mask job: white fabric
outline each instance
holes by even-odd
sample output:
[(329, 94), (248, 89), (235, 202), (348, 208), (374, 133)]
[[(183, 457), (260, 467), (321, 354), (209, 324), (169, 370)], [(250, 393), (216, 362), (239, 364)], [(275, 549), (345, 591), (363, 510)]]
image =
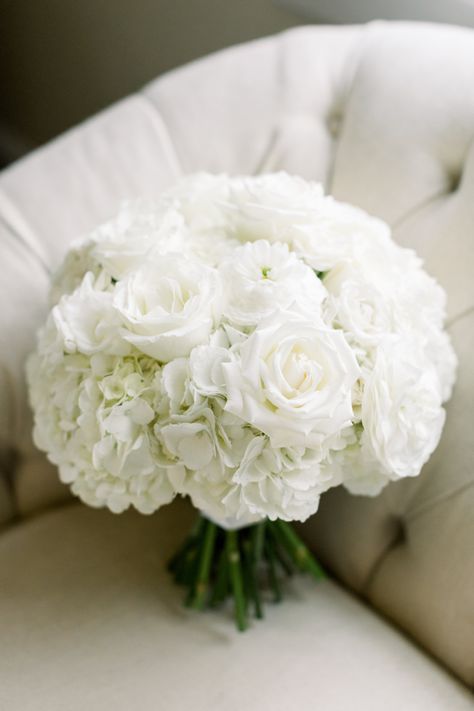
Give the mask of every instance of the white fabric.
[(4, 652), (0, 658), (0, 709), (24, 711), (128, 711), (132, 709), (174, 711), (265, 711), (314, 710), (343, 711), (467, 711), (472, 708), (470, 694), (398, 633), (334, 583), (300, 579), (289, 585), (289, 597), (283, 604), (266, 606), (266, 621), (255, 622), (246, 633), (238, 633), (233, 626), (231, 611), (200, 613), (182, 608), (181, 591), (175, 587), (165, 569), (165, 562), (192, 521), (193, 513), (180, 500), (150, 518), (128, 513), (120, 517), (74, 504), (38, 517), (0, 536), (0, 636)]

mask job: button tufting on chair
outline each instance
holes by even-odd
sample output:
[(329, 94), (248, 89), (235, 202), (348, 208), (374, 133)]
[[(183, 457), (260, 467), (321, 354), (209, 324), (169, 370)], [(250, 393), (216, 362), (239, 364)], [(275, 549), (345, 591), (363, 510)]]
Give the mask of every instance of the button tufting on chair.
[(328, 129), (333, 139), (335, 139), (339, 136), (342, 122), (342, 115), (340, 111), (334, 111), (328, 115), (327, 123)]

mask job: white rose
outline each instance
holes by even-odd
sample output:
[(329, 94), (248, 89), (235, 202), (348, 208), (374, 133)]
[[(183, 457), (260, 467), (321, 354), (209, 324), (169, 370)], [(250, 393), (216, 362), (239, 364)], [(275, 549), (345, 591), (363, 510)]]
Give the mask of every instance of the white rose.
[(297, 176), (291, 176), (283, 172), (246, 178), (234, 178), (230, 180), (230, 190), (229, 203), (222, 206), (226, 212), (234, 234), (242, 241), (253, 241), (261, 239), (272, 241), (290, 241), (296, 226), (308, 224), (320, 208), (321, 202), (325, 199), (322, 185), (312, 182), (308, 182)]
[(336, 327), (342, 328), (349, 342), (357, 347), (370, 349), (376, 346), (384, 337), (393, 332), (397, 329), (396, 308), (391, 293), (385, 293), (381, 291), (368, 279), (359, 270), (355, 269), (353, 263), (343, 262), (324, 277), (324, 285), (330, 295), (326, 311), (326, 315)]
[(389, 337), (379, 346), (374, 367), (367, 377), (362, 402), (362, 422), (364, 429), (361, 438), (361, 447), (366, 447), (392, 479), (418, 475), (422, 467), (438, 444), (445, 418), (445, 412), (441, 406), (442, 399), (440, 383), (435, 369), (409, 337)]
[(226, 232), (228, 237), (236, 238), (242, 242), (262, 239), (272, 241), (287, 241), (296, 225), (307, 224), (318, 209), (324, 197), (322, 186), (295, 176), (291, 176), (283, 172), (250, 177), (244, 176), (211, 175), (204, 173), (186, 177), (175, 187), (163, 195), (163, 199), (168, 200), (170, 204), (178, 204), (188, 224), (195, 233)]
[(356, 350), (358, 357), (363, 361), (368, 357), (371, 362), (375, 356), (377, 344), (390, 334), (409, 335), (415, 344), (415, 348), (423, 348), (426, 357), (436, 366), (443, 393), (443, 401), (449, 399), (454, 381), (456, 358), (447, 335), (442, 329), (445, 312), (445, 294), (438, 284), (422, 270), (420, 260), (409, 250), (404, 250), (394, 247), (393, 254), (385, 253), (358, 243), (350, 259), (341, 262), (324, 276), (324, 285), (330, 295), (325, 305), (325, 319), (343, 330), (349, 342)]
[(438, 376), (441, 392), (443, 402), (448, 401), (451, 396), (455, 381), (458, 361), (449, 336), (447, 332), (431, 324), (425, 323), (423, 329), (420, 334), (422, 347), (424, 348), (425, 357), (430, 360), (434, 367)]
[(102, 280), (101, 291), (112, 285), (112, 280), (119, 280), (153, 255), (171, 252), (192, 254), (193, 242), (186, 228), (183, 216), (177, 210), (159, 203), (147, 200), (137, 200), (123, 204), (117, 217), (96, 228), (91, 234), (72, 243), (62, 263), (53, 275), (50, 293), (50, 304), (55, 305), (63, 294), (69, 294), (79, 286), (87, 272), (91, 272), (96, 280)]
[(287, 245), (278, 243), (271, 244), (263, 239), (253, 243), (248, 243), (233, 250), (229, 257), (222, 263), (220, 270), (227, 295), (224, 316), (238, 326), (254, 326), (277, 309), (286, 310), (291, 308), (310, 317), (314, 314), (315, 320), (319, 315), (320, 307), (327, 294), (314, 271), (291, 253)]
[(79, 287), (71, 294), (63, 296), (52, 310), (52, 318), (63, 343), (65, 351), (72, 353), (78, 351), (84, 354), (91, 355), (100, 351), (113, 355), (126, 355), (131, 351), (131, 347), (120, 335), (121, 320), (113, 305), (112, 294), (95, 288), (94, 275), (88, 271)]
[(218, 275), (214, 269), (176, 255), (164, 255), (141, 266), (115, 286), (114, 303), (124, 322), (121, 334), (125, 340), (144, 353), (165, 363), (177, 357), (188, 355), (194, 346), (207, 342), (218, 317), (221, 306), (221, 287)]
[(91, 255), (97, 263), (104, 267), (115, 280), (121, 279), (145, 262), (152, 256), (171, 252), (182, 253), (190, 240), (182, 215), (174, 207), (146, 200), (139, 200), (125, 203), (116, 218), (102, 225), (93, 232), (90, 238), (93, 244)]
[(216, 175), (203, 172), (183, 177), (178, 183), (161, 194), (160, 200), (169, 206), (175, 207), (184, 217), (186, 225), (192, 230), (193, 236), (197, 235), (226, 234), (227, 230), (227, 219), (222, 210), (222, 204), (227, 204), (229, 199), (230, 183), (229, 177), (224, 174)]
[(101, 267), (94, 259), (92, 255), (92, 251), (94, 247), (94, 243), (90, 238), (78, 240), (72, 243), (62, 263), (52, 276), (51, 285), (49, 293), (49, 301), (51, 306), (55, 305), (63, 295), (72, 293), (81, 283), (87, 272), (92, 272), (96, 279), (101, 271)]
[(222, 365), (226, 383), (227, 410), (253, 425), (270, 437), (273, 446), (319, 446), (326, 438), (350, 424), (353, 414), (351, 399), (351, 390), (360, 373), (355, 357), (340, 331), (334, 331), (301, 319), (292, 314), (278, 314), (256, 329), (240, 348), (240, 354), (233, 362)]
[(387, 234), (382, 233), (378, 236), (367, 233), (352, 235), (351, 242), (346, 251), (324, 276), (324, 286), (333, 295), (340, 296), (344, 290), (356, 284), (359, 291), (373, 292), (374, 297), (380, 301), (379, 311), (384, 308), (390, 312), (391, 327), (393, 331), (412, 329), (416, 330), (425, 323), (433, 323), (440, 329), (444, 320), (446, 296), (435, 280), (422, 270), (422, 262), (412, 250), (399, 247), (391, 240), (387, 227)]
[(332, 197), (328, 196), (321, 202), (318, 210), (306, 225), (299, 225), (293, 232), (289, 241), (291, 247), (297, 255), (318, 271), (323, 272), (329, 271), (342, 262), (353, 257), (357, 253), (364, 252), (383, 264), (383, 259), (396, 249), (390, 237), (390, 229), (385, 223), (352, 206), (334, 201)]
[(201, 233), (194, 234), (192, 239), (188, 242), (182, 252), (190, 258), (196, 258), (201, 262), (213, 267), (218, 267), (221, 262), (230, 256), (235, 248), (240, 246), (240, 242), (226, 235), (224, 230), (212, 230)]

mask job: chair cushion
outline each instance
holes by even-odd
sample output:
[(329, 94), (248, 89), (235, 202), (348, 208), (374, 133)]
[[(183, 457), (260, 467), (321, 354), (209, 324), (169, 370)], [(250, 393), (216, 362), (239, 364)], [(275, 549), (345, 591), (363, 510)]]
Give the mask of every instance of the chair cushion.
[(77, 504), (63, 506), (15, 526), (0, 537), (0, 637), (3, 651), (0, 661), (0, 708), (25, 711), (60, 711), (153, 709), (207, 711), (315, 709), (380, 711), (420, 709), (460, 711), (473, 708), (469, 693), (395, 630), (356, 599), (329, 580), (319, 584), (302, 577), (291, 582), (288, 599), (281, 605), (267, 605), (267, 621), (254, 623), (249, 631), (241, 635), (233, 629), (231, 610), (203, 613), (186, 610), (181, 603), (182, 592), (170, 580), (163, 564), (188, 529), (195, 513), (181, 499), (150, 518), (128, 513), (118, 517)]

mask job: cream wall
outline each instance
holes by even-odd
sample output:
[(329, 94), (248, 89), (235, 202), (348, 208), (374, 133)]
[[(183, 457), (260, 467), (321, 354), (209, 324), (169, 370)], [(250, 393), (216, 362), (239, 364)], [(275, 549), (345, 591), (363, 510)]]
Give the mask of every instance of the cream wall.
[(19, 147), (40, 144), (108, 104), (132, 91), (162, 72), (214, 50), (263, 35), (270, 34), (301, 23), (297, 16), (276, 7), (271, 0), (0, 0), (0, 80), (1, 86), (0, 131), (15, 137)]

